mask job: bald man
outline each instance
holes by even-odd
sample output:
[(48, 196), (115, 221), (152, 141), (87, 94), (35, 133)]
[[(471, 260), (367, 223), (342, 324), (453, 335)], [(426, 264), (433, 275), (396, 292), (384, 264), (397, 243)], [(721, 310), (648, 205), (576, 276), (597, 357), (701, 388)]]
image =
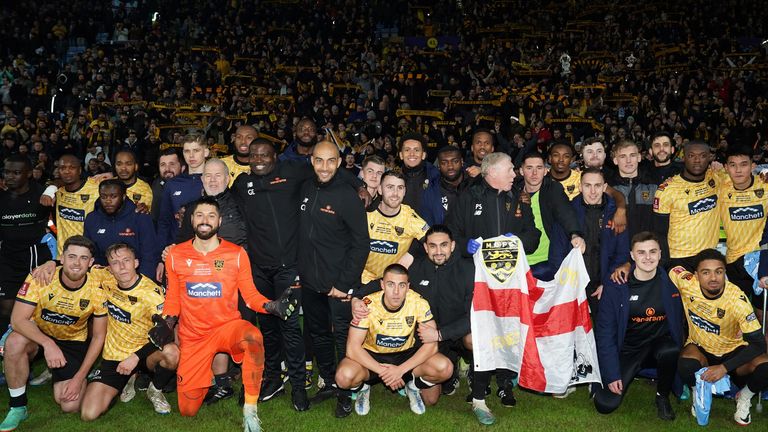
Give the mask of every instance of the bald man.
[(227, 186), (231, 188), (238, 175), (250, 172), (250, 153), (249, 146), (252, 141), (258, 137), (258, 133), (256, 129), (249, 125), (242, 125), (237, 128), (234, 135), (232, 135), (232, 140), (234, 148), (234, 154), (224, 157), (222, 160), (226, 165), (229, 172), (229, 182)]
[[(312, 151), (311, 161), (316, 177), (308, 180), (302, 185), (301, 194), (299, 234), (298, 269), (302, 285), (302, 296), (305, 325), (313, 341), (320, 375), (327, 384), (316, 396), (315, 401), (323, 400), (333, 394), (334, 390), (330, 384), (334, 383), (337, 354), (339, 359), (344, 358), (348, 328), (351, 319), (350, 298), (359, 287), (361, 274), (368, 256), (369, 238), (364, 204), (358, 199), (355, 191), (339, 178), (337, 174), (342, 160), (338, 149), (332, 142), (320, 141)], [(340, 391), (336, 415), (343, 418), (351, 412), (349, 391)]]

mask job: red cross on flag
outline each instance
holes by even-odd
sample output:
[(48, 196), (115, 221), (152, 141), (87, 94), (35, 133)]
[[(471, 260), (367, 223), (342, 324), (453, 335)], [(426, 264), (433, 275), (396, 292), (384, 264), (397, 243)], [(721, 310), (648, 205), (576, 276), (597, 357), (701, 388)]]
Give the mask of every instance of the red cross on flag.
[(594, 338), (585, 289), (590, 280), (581, 254), (576, 248), (566, 257), (552, 281), (540, 281), (532, 276), (521, 242), (517, 237), (500, 236), (489, 239), (479, 239), (481, 246), (474, 255), (475, 271), (474, 294), (471, 313), (471, 327), (474, 351), (474, 366), (476, 371), (492, 371), (498, 369), (507, 369), (519, 372), (519, 386), (540, 392), (562, 393), (571, 385), (601, 381)]

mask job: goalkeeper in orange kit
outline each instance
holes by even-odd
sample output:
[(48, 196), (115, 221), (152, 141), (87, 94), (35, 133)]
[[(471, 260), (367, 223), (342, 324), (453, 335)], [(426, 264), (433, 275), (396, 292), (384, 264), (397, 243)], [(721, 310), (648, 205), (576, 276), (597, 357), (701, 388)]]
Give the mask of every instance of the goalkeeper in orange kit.
[(261, 431), (256, 408), (264, 366), (264, 353), (261, 333), (254, 325), (242, 319), (237, 307), (239, 291), (248, 307), (260, 313), (270, 313), (285, 319), (293, 312), (296, 302), (289, 288), (278, 300), (271, 301), (258, 292), (253, 282), (248, 256), (243, 248), (215, 236), (222, 221), (218, 204), (213, 197), (203, 197), (190, 206), (191, 220), (195, 236), (192, 240), (174, 246), (168, 254), (165, 264), (168, 282), (163, 316), (154, 316), (155, 325), (149, 332), (150, 339), (159, 347), (174, 339), (173, 328), (178, 324), (180, 359), (177, 374), (178, 408), (183, 416), (194, 416), (200, 408), (212, 378), (211, 363), (216, 353), (223, 352), (230, 354), (235, 362), (241, 363), (245, 398), (243, 410), (245, 432)]

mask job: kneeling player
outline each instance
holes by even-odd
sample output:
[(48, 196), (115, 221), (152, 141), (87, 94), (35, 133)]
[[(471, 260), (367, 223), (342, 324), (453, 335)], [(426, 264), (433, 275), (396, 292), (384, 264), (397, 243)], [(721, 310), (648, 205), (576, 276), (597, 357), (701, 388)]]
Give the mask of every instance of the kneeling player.
[[(428, 302), (416, 293), (409, 290), (408, 271), (401, 264), (392, 264), (385, 269), (381, 283), (382, 291), (366, 296), (364, 300), (370, 311), (367, 317), (359, 321), (353, 320), (347, 342), (347, 355), (338, 366), (335, 378), (339, 388), (358, 390), (355, 410), (360, 415), (365, 415), (369, 412), (370, 385), (381, 381), (393, 391), (405, 387), (411, 410), (417, 414), (424, 414), (426, 405), (434, 405), (440, 397), (440, 386), (435, 385), (450, 379), (454, 367), (449, 359), (438, 352), (437, 342), (425, 343), (417, 347), (417, 325), (435, 327)], [(337, 417), (344, 417), (351, 412), (351, 399), (340, 397), (336, 411)]]
[(107, 326), (104, 292), (101, 287), (103, 280), (110, 277), (105, 268), (97, 267), (91, 268), (95, 246), (90, 240), (82, 236), (71, 236), (64, 244), (61, 259), (62, 266), (56, 268), (52, 281), (47, 284), (39, 284), (30, 275), (18, 293), (11, 317), (13, 331), (6, 340), (4, 352), (4, 364), (10, 397), (10, 410), (0, 427), (2, 431), (13, 431), (27, 416), (26, 382), (29, 375), (30, 362), (42, 349), (46, 362), (52, 373), (54, 398), (64, 412), (76, 412), (80, 409), (88, 372), (101, 351), (105, 338)]
[(153, 372), (154, 376), (147, 390), (147, 395), (157, 413), (168, 414), (171, 409), (161, 390), (174, 376), (174, 371), (178, 363), (179, 351), (175, 343), (166, 344), (160, 352), (150, 341), (147, 335), (152, 325), (152, 315), (162, 311), (164, 300), (161, 288), (148, 278), (137, 273), (139, 262), (132, 247), (124, 243), (118, 243), (109, 247), (106, 252), (109, 268), (116, 281), (103, 284), (107, 297), (107, 308), (108, 316), (107, 335), (102, 354), (103, 360), (87, 388), (81, 408), (81, 418), (86, 421), (94, 420), (107, 411), (113, 399), (118, 395), (135, 371)]
[(243, 319), (238, 311), (238, 289), (249, 308), (261, 313), (271, 313), (285, 320), (297, 305), (289, 288), (278, 300), (270, 301), (258, 292), (254, 285), (248, 256), (243, 248), (216, 236), (221, 223), (221, 215), (217, 201), (213, 197), (205, 196), (188, 206), (195, 238), (172, 247), (166, 259), (166, 268), (168, 284), (163, 314), (166, 320), (156, 318), (156, 326), (148, 333), (155, 346), (163, 347), (173, 340), (173, 328), (178, 321), (178, 338), (181, 351), (177, 374), (177, 385), (179, 409), (182, 416), (194, 416), (202, 404), (212, 378), (211, 364), (216, 353), (223, 352), (231, 355), (235, 362), (241, 363), (245, 403), (243, 408), (245, 432), (261, 431), (256, 405), (259, 395), (264, 365), (264, 356), (262, 336), (258, 328)]
[(768, 388), (768, 358), (765, 340), (751, 304), (739, 288), (726, 280), (726, 259), (715, 249), (705, 249), (695, 256), (695, 275), (678, 266), (669, 271), (670, 278), (680, 291), (688, 322), (689, 337), (681, 352), (678, 364), (678, 374), (687, 385), (694, 387), (696, 382), (695, 374), (701, 367), (707, 367), (700, 379), (714, 383), (730, 373), (733, 380), (742, 387), (736, 398), (736, 411), (733, 419), (740, 425), (751, 424), (750, 408), (752, 395)]

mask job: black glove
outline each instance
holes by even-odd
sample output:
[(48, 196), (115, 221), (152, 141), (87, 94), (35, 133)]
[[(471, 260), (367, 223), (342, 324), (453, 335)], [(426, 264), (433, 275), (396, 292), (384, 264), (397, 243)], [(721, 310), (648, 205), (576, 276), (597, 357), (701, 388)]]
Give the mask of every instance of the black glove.
[(173, 328), (176, 322), (176, 317), (170, 317), (164, 318), (159, 314), (154, 314), (151, 318), (154, 325), (148, 332), (149, 339), (151, 343), (161, 350), (165, 345), (174, 341), (175, 340), (174, 335)]
[(265, 303), (264, 308), (267, 312), (285, 320), (289, 317), (296, 308), (298, 302), (293, 296), (293, 289), (288, 287), (278, 299)]

